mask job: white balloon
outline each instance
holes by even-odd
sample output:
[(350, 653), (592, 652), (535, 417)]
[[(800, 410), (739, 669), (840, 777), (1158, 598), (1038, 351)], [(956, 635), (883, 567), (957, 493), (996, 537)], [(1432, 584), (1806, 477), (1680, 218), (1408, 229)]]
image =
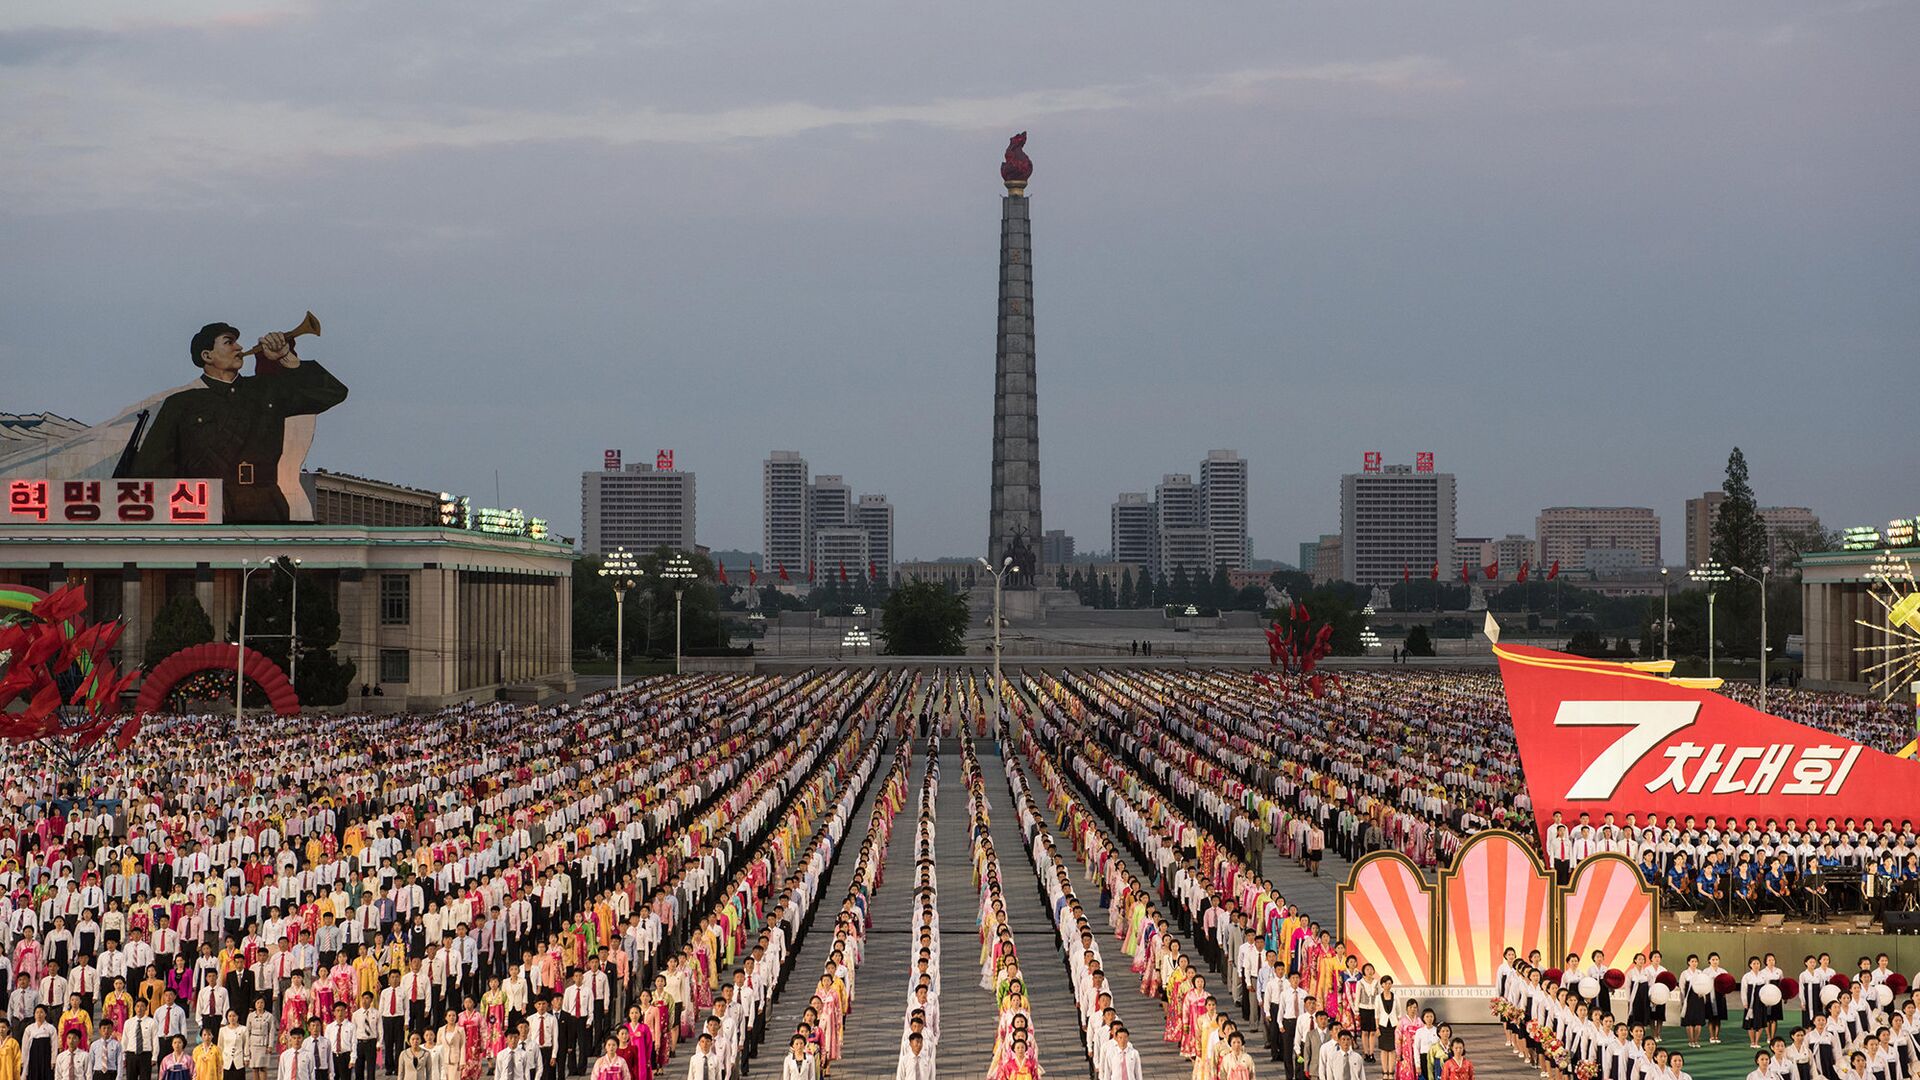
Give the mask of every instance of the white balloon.
[(1703, 997), (1712, 993), (1714, 980), (1713, 976), (1703, 971), (1699, 971), (1689, 974), (1689, 985), (1694, 995)]
[(1649, 1001), (1656, 1006), (1665, 1006), (1670, 998), (1670, 989), (1663, 984), (1655, 983), (1649, 989)]
[(1874, 986), (1872, 991), (1877, 1004), (1883, 1008), (1891, 1004), (1894, 995), (1890, 987), (1884, 984)]
[(1600, 984), (1597, 978), (1589, 976), (1581, 979), (1578, 984), (1578, 992), (1582, 998), (1591, 999), (1598, 998), (1600, 991)]
[(1782, 999), (1782, 992), (1778, 986), (1771, 984), (1766, 984), (1760, 988), (1758, 995), (1761, 1002), (1766, 1006), (1771, 1007), (1779, 1005)]
[(1829, 1004), (1839, 999), (1842, 994), (1838, 986), (1831, 984), (1826, 984), (1821, 988), (1820, 999), (1823, 1004)]

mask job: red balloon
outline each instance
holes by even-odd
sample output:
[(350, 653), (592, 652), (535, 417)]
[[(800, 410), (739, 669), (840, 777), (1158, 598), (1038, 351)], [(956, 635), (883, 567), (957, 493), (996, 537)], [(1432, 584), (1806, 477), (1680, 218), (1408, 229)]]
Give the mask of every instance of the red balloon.
[(1790, 998), (1798, 998), (1800, 991), (1800, 987), (1796, 978), (1786, 977), (1778, 983), (1783, 997)]
[(1662, 971), (1656, 978), (1657, 982), (1665, 986), (1671, 990), (1677, 988), (1678, 984), (1677, 978), (1672, 971)]
[(1847, 975), (1842, 973), (1836, 975), (1830, 980), (1830, 984), (1839, 988), (1843, 994), (1850, 989), (1852, 984), (1851, 978)]
[(1626, 976), (1621, 970), (1609, 968), (1605, 973), (1604, 980), (1609, 989), (1617, 990), (1623, 987), (1626, 981)]
[(1909, 985), (1909, 980), (1904, 974), (1894, 973), (1887, 978), (1886, 983), (1895, 995), (1907, 992)]
[(1714, 986), (1716, 991), (1722, 994), (1732, 993), (1738, 986), (1738, 982), (1732, 974), (1723, 972), (1714, 979)]

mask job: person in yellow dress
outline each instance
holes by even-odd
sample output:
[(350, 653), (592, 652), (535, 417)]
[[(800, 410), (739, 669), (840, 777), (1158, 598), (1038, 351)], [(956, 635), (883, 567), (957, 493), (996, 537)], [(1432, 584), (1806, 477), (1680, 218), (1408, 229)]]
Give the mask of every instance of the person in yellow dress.
[(21, 1046), (10, 1025), (0, 1021), (0, 1080), (21, 1080), (22, 1070), (22, 1051)]
[(193, 1050), (193, 1080), (222, 1080), (223, 1058), (211, 1028), (202, 1028), (199, 1044)]

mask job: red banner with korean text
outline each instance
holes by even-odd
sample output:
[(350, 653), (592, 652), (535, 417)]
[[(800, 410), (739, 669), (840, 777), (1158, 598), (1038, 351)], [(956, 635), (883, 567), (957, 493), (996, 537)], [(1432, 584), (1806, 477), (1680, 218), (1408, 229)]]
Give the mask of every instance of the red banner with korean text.
[(1619, 663), (1590, 660), (1531, 646), (1495, 644), (1528, 790), (1543, 835), (1556, 810), (1572, 825), (1584, 810), (1596, 824), (1608, 812), (1661, 818), (1779, 821), (1834, 818), (1898, 822), (1919, 816), (1920, 764), (1751, 708), (1714, 692)]

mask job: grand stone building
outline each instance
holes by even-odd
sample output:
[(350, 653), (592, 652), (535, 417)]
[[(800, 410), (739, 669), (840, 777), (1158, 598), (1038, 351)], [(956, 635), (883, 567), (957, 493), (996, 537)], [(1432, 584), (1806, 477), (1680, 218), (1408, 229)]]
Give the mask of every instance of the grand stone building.
[[(1886, 658), (1886, 652), (1865, 647), (1890, 644), (1894, 640), (1887, 626), (1885, 609), (1870, 595), (1875, 585), (1869, 575), (1876, 561), (1890, 548), (1810, 553), (1801, 557), (1805, 680), (1809, 688), (1869, 692), (1871, 679), (1865, 668)], [(1920, 557), (1920, 552), (1908, 547), (1905, 552), (1908, 558)]]

